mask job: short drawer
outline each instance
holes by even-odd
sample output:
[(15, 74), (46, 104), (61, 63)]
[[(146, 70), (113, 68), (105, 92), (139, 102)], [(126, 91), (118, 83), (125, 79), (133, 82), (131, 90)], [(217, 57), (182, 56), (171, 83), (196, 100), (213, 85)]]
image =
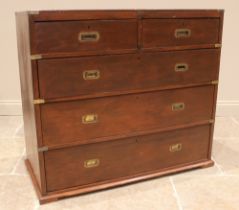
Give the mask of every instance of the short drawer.
[(78, 141), (90, 142), (94, 139), (122, 135), (127, 135), (132, 133), (154, 129), (163, 129), (171, 126), (175, 126), (189, 123), (211, 119), (212, 115), (213, 103), (214, 85), (193, 88), (188, 88), (173, 90), (161, 91), (146, 93), (117, 96), (84, 100), (44, 104), (40, 106), (41, 108), (43, 143), (46, 145), (59, 145)]
[(184, 164), (189, 164), (193, 162), (197, 162), (208, 159), (210, 124), (202, 126), (179, 130), (126, 139), (118, 140), (110, 142), (105, 142), (62, 149), (49, 151), (44, 154), (45, 162), (47, 191), (53, 191), (78, 186), (97, 183), (117, 179), (128, 178), (132, 176), (167, 168), (174, 167)]
[(31, 39), (32, 53), (69, 53), (83, 51), (112, 50), (127, 49), (135, 49), (137, 46), (137, 24), (136, 20), (105, 20), (93, 21), (89, 20), (87, 21), (66, 21), (44, 22), (35, 22), (32, 27)]
[(78, 58), (54, 59), (39, 60), (38, 64), (39, 86), (41, 98), (48, 99), (55, 98), (80, 96), (89, 94), (108, 93), (113, 93), (119, 91), (140, 91), (145, 89), (158, 88), (164, 88), (168, 86), (193, 84), (217, 80), (219, 65), (219, 57), (220, 51), (217, 49), (206, 49), (204, 50), (193, 50), (169, 52), (146, 53), (138, 54), (103, 56), (98, 56)]
[(194, 19), (172, 19), (147, 19), (143, 20), (143, 24), (142, 41), (143, 48), (165, 47), (176, 46), (189, 45), (210, 44), (214, 44), (219, 42), (219, 28), (220, 20), (216, 18)]

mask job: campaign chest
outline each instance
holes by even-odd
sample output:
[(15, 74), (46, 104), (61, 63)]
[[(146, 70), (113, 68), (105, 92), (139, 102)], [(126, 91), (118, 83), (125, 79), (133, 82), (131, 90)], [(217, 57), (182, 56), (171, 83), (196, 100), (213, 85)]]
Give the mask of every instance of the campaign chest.
[(104, 11), (96, 10), (94, 11), (40, 11), (16, 13), (19, 60), (27, 158), (26, 164), (37, 192), (40, 202), (43, 203), (70, 196), (108, 188), (189, 169), (212, 166), (211, 153), (217, 93), (222, 34), (223, 10), (114, 10)]

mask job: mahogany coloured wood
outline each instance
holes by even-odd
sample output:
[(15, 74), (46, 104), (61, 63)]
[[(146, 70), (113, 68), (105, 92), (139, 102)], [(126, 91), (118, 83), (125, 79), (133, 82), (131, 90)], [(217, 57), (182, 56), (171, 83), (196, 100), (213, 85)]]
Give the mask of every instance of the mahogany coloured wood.
[[(33, 24), (32, 31), (32, 45), (31, 49), (33, 53), (68, 52), (74, 52), (87, 50), (91, 51), (102, 50), (137, 49), (137, 39), (134, 38), (137, 36), (137, 24), (136, 20), (104, 20), (94, 21), (88, 20), (90, 21), (76, 21), (54, 22), (37, 22)], [(79, 35), (82, 33), (88, 33), (89, 36), (92, 35), (93, 37), (87, 37), (82, 42)], [(93, 33), (97, 33), (99, 37), (94, 39)], [(123, 35), (127, 32), (127, 38)], [(88, 38), (93, 38), (92, 40)]]
[[(158, 134), (151, 135), (119, 140), (110, 142), (85, 145), (76, 147), (71, 147), (66, 149), (49, 151), (45, 155), (47, 182), (47, 191), (54, 191), (76, 186), (105, 181), (127, 176), (134, 175), (149, 171), (153, 171), (191, 162), (201, 160), (206, 160), (208, 151), (210, 127), (209, 125), (205, 125), (197, 127)], [(98, 159), (99, 165), (87, 168), (84, 161)], [(178, 143), (181, 147), (179, 151), (172, 151), (172, 147)], [(190, 150), (190, 156), (188, 153)]]
[[(99, 56), (78, 58), (56, 59), (38, 60), (38, 68), (40, 97), (46, 99), (51, 99), (64, 97), (68, 97), (109, 92), (133, 90), (140, 90), (177, 85), (195, 84), (204, 82), (208, 82), (218, 79), (219, 49), (207, 49), (203, 50), (195, 50), (166, 52), (144, 53), (124, 55)], [(98, 78), (88, 80), (84, 78), (84, 73), (89, 71), (98, 71)], [(182, 68), (176, 68), (177, 66)]]
[(133, 19), (137, 18), (137, 13), (139, 13), (135, 10), (56, 10), (54, 11), (40, 11), (34, 12), (36, 11), (29, 11), (30, 15), (34, 22), (47, 21), (47, 22), (54, 21), (63, 21), (84, 20), (116, 20), (129, 19)]
[[(26, 164), (41, 204), (70, 196), (104, 189), (194, 168), (212, 166), (211, 154), (217, 92), (223, 21), (223, 10), (217, 10), (73, 10), (71, 11), (49, 11), (21, 12), (16, 14), (19, 59), (27, 156)], [(87, 80), (85, 71), (93, 71)]]
[(161, 47), (176, 46), (186, 45), (203, 44), (217, 43), (219, 42), (218, 38), (220, 21), (218, 18), (210, 19), (177, 19), (149, 19), (143, 20), (142, 44), (144, 49), (145, 48)]
[(30, 54), (30, 45), (29, 41), (30, 37), (29, 30), (29, 22), (28, 18), (27, 13), (23, 12), (24, 13), (16, 13), (16, 22), (17, 26), (16, 30), (17, 34), (18, 54), (19, 62), (19, 69), (21, 84), (22, 107), (24, 124), (24, 128), (26, 147), (26, 154), (29, 162), (34, 171), (34, 176), (36, 179), (39, 187), (42, 193), (46, 192), (45, 191), (45, 186), (42, 180), (44, 180), (43, 172), (42, 168), (43, 164), (41, 156), (39, 156), (38, 151), (39, 140), (38, 137), (39, 131), (35, 113), (35, 108), (32, 102), (35, 97), (37, 97), (37, 92), (34, 85), (32, 85), (36, 83), (36, 69), (34, 63), (31, 63), (29, 58)]
[[(42, 127), (43, 141), (44, 145), (57, 145), (77, 141), (86, 140), (90, 143), (92, 139), (107, 136), (113, 136), (123, 134), (127, 134), (138, 131), (159, 128), (166, 128), (175, 125), (211, 119), (212, 111), (214, 85), (194, 88), (181, 89), (139, 94), (118, 96), (112, 97), (75, 101), (69, 102), (51, 103), (41, 106)], [(98, 119), (95, 123), (84, 124), (82, 121), (83, 116), (92, 114), (97, 115)], [(183, 103), (185, 107), (183, 110), (172, 110), (172, 106), (178, 103)]]
[(183, 164), (179, 166), (175, 167), (176, 166), (172, 167), (154, 171), (142, 173), (137, 176), (133, 176), (121, 178), (116, 180), (110, 180), (103, 182), (86, 185), (69, 188), (62, 190), (51, 192), (45, 195), (40, 194), (40, 190), (37, 184), (31, 165), (27, 159), (26, 158), (25, 163), (25, 164), (30, 175), (38, 197), (40, 204), (43, 204), (59, 200), (67, 197), (79, 195), (84, 194), (91, 192), (103, 190), (108, 189), (115, 187), (138, 182), (144, 180), (146, 180), (163, 176), (170, 174), (174, 174), (176, 173), (194, 169), (202, 169), (210, 167), (214, 165), (214, 162), (211, 160), (206, 160), (198, 161), (188, 164)]
[[(155, 18), (159, 19), (178, 18), (190, 18), (188, 19), (195, 18), (221, 18), (221, 14), (224, 12), (221, 10), (211, 10), (213, 9), (208, 10), (204, 9), (205, 10), (187, 10), (183, 9), (179, 10), (152, 10), (148, 9), (150, 10), (139, 10), (138, 14), (140, 18), (145, 19), (150, 19)], [(67, 15), (67, 11), (65, 15), (66, 17)]]

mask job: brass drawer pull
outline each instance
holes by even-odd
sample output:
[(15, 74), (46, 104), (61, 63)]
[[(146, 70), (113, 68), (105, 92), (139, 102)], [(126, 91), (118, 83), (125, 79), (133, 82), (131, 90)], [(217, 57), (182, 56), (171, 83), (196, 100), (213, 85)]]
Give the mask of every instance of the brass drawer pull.
[(185, 104), (183, 103), (175, 103), (173, 104), (172, 105), (172, 111), (180, 111), (185, 109)]
[(191, 30), (190, 29), (186, 29), (180, 28), (182, 29), (176, 29), (175, 32), (175, 37), (178, 38), (187, 38), (191, 36)]
[(97, 42), (99, 40), (100, 36), (99, 32), (92, 31), (94, 32), (80, 32), (78, 38), (80, 42)]
[(99, 166), (100, 162), (101, 161), (97, 158), (95, 159), (91, 159), (84, 161), (84, 167), (87, 168), (91, 168)]
[(188, 70), (189, 68), (188, 64), (184, 63), (179, 63), (175, 64), (175, 72), (184, 72)]
[(84, 80), (95, 80), (100, 78), (100, 71), (98, 70), (88, 70), (83, 72), (83, 76)]
[(89, 114), (82, 116), (82, 123), (85, 124), (97, 123), (98, 121), (98, 115), (96, 114)]
[(175, 144), (169, 146), (169, 151), (172, 152), (178, 152), (182, 150), (182, 143), (179, 143)]

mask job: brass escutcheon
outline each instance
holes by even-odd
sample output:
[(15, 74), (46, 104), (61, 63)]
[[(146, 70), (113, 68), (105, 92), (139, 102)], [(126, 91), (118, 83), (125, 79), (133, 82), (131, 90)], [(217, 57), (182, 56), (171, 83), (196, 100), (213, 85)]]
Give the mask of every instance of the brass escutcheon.
[(175, 72), (184, 72), (188, 70), (189, 68), (188, 64), (186, 63), (179, 63), (175, 64), (175, 69), (174, 67)]

